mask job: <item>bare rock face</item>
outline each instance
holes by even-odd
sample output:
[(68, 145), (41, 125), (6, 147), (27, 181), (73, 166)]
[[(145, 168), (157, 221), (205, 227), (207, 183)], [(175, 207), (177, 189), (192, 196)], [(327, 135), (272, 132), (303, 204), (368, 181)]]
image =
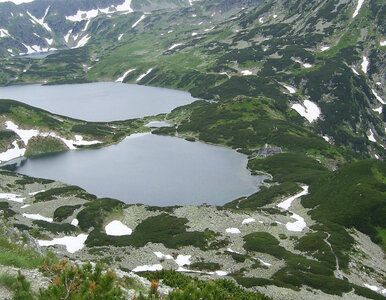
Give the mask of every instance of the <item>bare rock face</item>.
[(280, 147), (266, 147), (258, 150), (257, 152), (253, 153), (255, 156), (260, 157), (265, 157), (272, 156), (274, 155), (283, 153), (282, 148)]

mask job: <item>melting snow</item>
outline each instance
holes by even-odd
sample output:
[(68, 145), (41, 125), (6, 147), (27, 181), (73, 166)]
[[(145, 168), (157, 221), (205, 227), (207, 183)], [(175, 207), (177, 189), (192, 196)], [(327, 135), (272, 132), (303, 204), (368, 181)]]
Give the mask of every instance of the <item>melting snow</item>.
[(235, 234), (239, 234), (242, 232), (237, 228), (228, 228), (224, 231), (226, 231), (226, 233)]
[(47, 191), (45, 190), (39, 190), (41, 191), (32, 192), (27, 195), (31, 196), (34, 196), (38, 194), (39, 193)]
[(39, 133), (39, 131), (37, 130), (25, 130), (19, 129), (17, 125), (11, 121), (6, 121), (5, 124), (7, 129), (13, 131), (21, 138), (25, 145), (27, 145), (29, 140), (33, 137), (37, 136)]
[(178, 255), (176, 259), (175, 260), (176, 264), (181, 267), (185, 265), (190, 265), (191, 263), (190, 261), (191, 255)]
[(288, 222), (286, 225), (287, 230), (296, 232), (300, 232), (305, 228), (307, 227), (306, 222), (305, 224), (304, 218), (294, 213), (292, 213), (294, 214), (290, 217), (296, 219), (296, 222)]
[(118, 41), (120, 41), (123, 36), (123, 34), (120, 34), (118, 37)]
[(44, 20), (46, 17), (50, 8), (50, 6), (48, 6), (43, 17), (40, 19), (38, 19), (31, 14), (31, 13), (27, 11), (27, 13), (31, 19), (40, 25), (47, 30), (47, 31), (52, 32), (51, 28), (49, 27), (47, 23), (44, 22)]
[[(76, 146), (85, 145), (91, 145), (101, 143), (100, 141), (84, 141), (82, 136), (78, 135), (75, 136), (75, 140), (71, 140), (63, 138), (52, 132), (50, 133), (42, 133), (37, 130), (31, 129), (29, 130), (19, 129), (18, 125), (17, 125), (11, 121), (6, 121), (5, 124), (7, 129), (14, 131), (17, 135), (21, 138), (25, 145), (27, 145), (29, 140), (33, 137), (39, 136), (46, 137), (50, 136), (51, 137), (59, 139), (71, 150), (75, 150)], [(16, 140), (11, 144), (15, 147), (6, 151), (7, 152), (0, 153), (0, 161), (7, 161), (24, 155), (26, 148), (20, 148)]]
[(177, 43), (173, 44), (171, 47), (170, 46), (168, 50), (172, 50), (175, 49), (175, 48), (180, 46), (184, 44), (182, 43)]
[(240, 252), (235, 251), (230, 248), (227, 248), (227, 251), (232, 253), (241, 254)]
[(253, 223), (254, 223), (257, 221), (253, 218), (249, 218), (245, 219), (242, 221), (242, 225)]
[(373, 88), (372, 91), (372, 92), (376, 98), (381, 104), (385, 105), (386, 104), (385, 100), (384, 102), (383, 100), (377, 93)]
[(26, 199), (21, 197), (20, 196), (20, 195), (8, 193), (0, 193), (0, 199), (4, 199), (10, 201), (21, 203)]
[(106, 234), (112, 236), (116, 236), (131, 235), (132, 233), (132, 229), (131, 229), (122, 223), (122, 222), (116, 220), (109, 223), (109, 224), (105, 226), (105, 230)]
[(123, 74), (123, 75), (116, 80), (116, 82), (123, 82), (124, 79), (127, 75), (135, 70), (136, 70), (136, 68), (132, 68), (128, 70)]
[(214, 273), (219, 276), (226, 276), (228, 273), (224, 271), (215, 271)]
[(78, 226), (79, 222), (77, 219), (73, 219), (70, 224), (74, 226)]
[(303, 196), (308, 194), (308, 186), (303, 186), (303, 191), (302, 191), (295, 195), (278, 204), (277, 206), (285, 210), (288, 210), (292, 204), (293, 201)]
[(162, 265), (158, 264), (154, 264), (156, 265), (148, 265), (138, 266), (131, 271), (134, 272), (141, 272), (150, 271), (152, 272), (157, 271), (161, 271), (163, 269)]
[(265, 262), (259, 258), (257, 259), (264, 265), (269, 267), (272, 265), (269, 263)]
[(50, 241), (42, 240), (38, 240), (38, 244), (41, 246), (45, 246), (62, 245), (66, 246), (66, 250), (70, 253), (73, 253), (77, 251), (82, 249), (84, 246), (84, 244), (87, 239), (88, 235), (84, 234), (81, 234), (75, 237), (70, 236), (61, 238), (56, 238)]
[(249, 70), (242, 70), (241, 72), (243, 76), (246, 76), (254, 74)]
[(133, 9), (131, 7), (131, 0), (126, 0), (120, 5), (116, 6), (116, 10), (122, 12), (120, 11), (133, 12)]
[(304, 117), (311, 123), (316, 120), (320, 116), (321, 112), (320, 108), (314, 103), (309, 100), (305, 100), (303, 104), (304, 105), (298, 104), (292, 104), (291, 108), (297, 111), (300, 115)]
[(7, 161), (23, 156), (26, 150), (25, 148), (19, 148), (17, 141), (14, 141), (12, 144), (14, 148), (8, 150), (2, 153), (0, 153), (0, 162), (3, 162)]
[(330, 49), (330, 47), (328, 46), (322, 46), (321, 49), (322, 53), (323, 52)]
[(8, 30), (4, 29), (0, 29), (0, 38), (10, 36)]
[(370, 129), (370, 136), (369, 134), (368, 139), (372, 142), (376, 142), (375, 136), (374, 135), (374, 131), (373, 133), (372, 129)]
[(354, 67), (351, 67), (352, 70), (354, 74), (359, 75), (360, 75)]
[(161, 252), (153, 252), (157, 257), (159, 259), (165, 259), (174, 260), (172, 256), (170, 255), (165, 255)]
[[(286, 223), (286, 226), (287, 230), (291, 231), (300, 232), (307, 226), (303, 218), (300, 216), (294, 213), (293, 212), (291, 218), (295, 218), (296, 222), (290, 222)], [(308, 186), (303, 186), (303, 191), (285, 200), (277, 205), (279, 207), (285, 210), (289, 210), (290, 206), (292, 205), (293, 201), (307, 194), (308, 194)]]
[(372, 110), (376, 112), (378, 113), (381, 114), (383, 113), (383, 107), (381, 106), (375, 109)]
[(369, 64), (369, 61), (367, 57), (363, 56), (363, 59), (361, 64), (362, 70), (365, 73), (367, 73), (368, 68)]
[(146, 16), (144, 13), (140, 18), (140, 19), (135, 22), (132, 26), (132, 28), (135, 28)]
[(330, 142), (330, 138), (327, 136), (323, 136), (323, 138), (326, 142)]
[(74, 48), (78, 48), (82, 47), (86, 45), (90, 38), (90, 37), (88, 34), (84, 36), (81, 38), (82, 39), (78, 41), (76, 46), (72, 47)]
[(294, 61), (300, 64), (305, 68), (310, 68), (314, 65), (308, 63), (304, 63), (301, 61), (297, 59), (294, 60)]
[(358, 14), (360, 10), (362, 5), (363, 5), (364, 1), (365, 0), (358, 0), (357, 6), (352, 16), (352, 18), (355, 18)]
[(265, 18), (261, 17), (260, 16), (259, 21), (262, 25), (264, 23), (264, 19)]
[(282, 85), (290, 92), (288, 93), (294, 94), (292, 93), (296, 93), (296, 89), (288, 85), (284, 84)]
[(136, 82), (139, 82), (140, 81), (150, 73), (153, 69), (154, 68), (149, 68), (146, 73), (142, 74), (137, 78)]
[(53, 220), (52, 218), (48, 218), (43, 216), (39, 214), (27, 214), (23, 213), (22, 216), (26, 218), (36, 220), (40, 220), (45, 221), (50, 223), (54, 221)]

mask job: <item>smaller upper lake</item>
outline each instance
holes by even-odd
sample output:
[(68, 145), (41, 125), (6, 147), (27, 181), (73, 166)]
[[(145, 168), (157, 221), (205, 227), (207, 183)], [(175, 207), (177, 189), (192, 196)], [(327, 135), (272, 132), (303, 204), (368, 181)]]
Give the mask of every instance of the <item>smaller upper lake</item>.
[(189, 93), (170, 89), (144, 86), (132, 84), (126, 84), (110, 82), (98, 82), (96, 83), (74, 84), (44, 86), (35, 84), (29, 85), (0, 87), (0, 99), (12, 99), (58, 114), (78, 119), (89, 121), (99, 121), (104, 122), (137, 118), (170, 112), (174, 108), (191, 103), (197, 99), (191, 97)]
[(222, 147), (209, 145), (199, 142), (189, 142), (179, 138), (160, 136), (149, 134), (137, 134), (129, 137), (118, 144), (100, 149), (72, 151), (30, 158), (24, 161), (16, 171), (30, 176), (54, 179), (70, 184), (75, 184), (100, 197), (109, 197), (118, 199), (128, 203), (140, 203), (157, 206), (186, 205), (199, 205), (205, 203), (216, 205), (222, 205), (236, 198), (256, 192), (266, 176), (252, 176), (247, 169), (247, 157), (233, 150)]

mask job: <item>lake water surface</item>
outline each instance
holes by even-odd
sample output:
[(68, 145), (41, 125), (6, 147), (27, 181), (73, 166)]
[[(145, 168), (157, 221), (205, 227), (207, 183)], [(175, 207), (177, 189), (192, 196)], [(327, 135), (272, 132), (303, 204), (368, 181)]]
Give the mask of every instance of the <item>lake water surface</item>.
[(89, 121), (113, 121), (130, 119), (170, 112), (174, 108), (191, 103), (197, 99), (192, 97), (186, 92), (162, 88), (110, 82), (99, 82), (97, 83), (73, 84), (46, 86), (36, 84), (16, 86), (0, 87), (0, 99), (13, 99), (58, 114), (78, 119)]
[(252, 176), (246, 168), (247, 162), (247, 157), (230, 149), (222, 147), (208, 145), (200, 142), (189, 142), (179, 138), (160, 136), (149, 134), (131, 135), (119, 144), (99, 149), (91, 150), (71, 151), (26, 159), (16, 171), (30, 176), (54, 179), (70, 184), (78, 185), (90, 192), (102, 197), (112, 197), (128, 203), (140, 203), (158, 206), (183, 205), (199, 205), (203, 203), (221, 205), (241, 196), (256, 192), (264, 176)]

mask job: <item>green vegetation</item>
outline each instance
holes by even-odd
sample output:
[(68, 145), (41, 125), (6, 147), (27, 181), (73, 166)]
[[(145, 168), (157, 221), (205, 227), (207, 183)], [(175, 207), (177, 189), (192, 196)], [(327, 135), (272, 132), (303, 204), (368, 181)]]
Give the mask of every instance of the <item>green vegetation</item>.
[(77, 217), (79, 221), (79, 227), (84, 231), (86, 231), (92, 227), (97, 230), (101, 230), (103, 226), (103, 223), (106, 217), (113, 213), (120, 214), (121, 209), (123, 204), (122, 202), (114, 199), (106, 198), (101, 198), (103, 199), (98, 199), (84, 205), (84, 209), (83, 209), (78, 213)]
[(310, 186), (310, 194), (302, 199), (303, 206), (313, 209), (310, 214), (315, 219), (325, 224), (334, 223), (339, 224), (347, 228), (354, 227), (360, 231), (369, 235), (376, 243), (382, 243), (381, 239), (377, 238), (377, 227), (382, 229), (386, 228), (386, 221), (384, 217), (386, 213), (386, 163), (375, 160), (366, 160), (357, 162), (344, 166), (335, 172), (320, 177), (315, 183)]
[(54, 211), (54, 220), (58, 222), (60, 222), (64, 220), (73, 215), (74, 211), (80, 208), (81, 206), (82, 205), (78, 205), (70, 206), (66, 205), (58, 208)]
[(67, 146), (60, 140), (52, 137), (33, 137), (28, 143), (26, 150), (25, 156), (31, 156), (40, 154), (44, 153), (57, 152), (68, 150)]
[(221, 300), (225, 299), (256, 300), (269, 300), (270, 298), (258, 293), (248, 292), (238, 286), (230, 280), (203, 281), (196, 278), (181, 274), (175, 271), (169, 271), (163, 270), (159, 272), (149, 273), (144, 273), (143, 275), (150, 280), (155, 280), (157, 281), (162, 280), (164, 284), (171, 286), (176, 289), (171, 293), (170, 293), (167, 299), (173, 300), (182, 299), (193, 299), (197, 300), (202, 299), (208, 299)]
[(64, 223), (65, 224), (56, 223), (52, 223), (44, 221), (38, 220), (34, 220), (32, 223), (40, 228), (41, 228), (54, 234), (63, 233), (70, 234), (74, 232), (78, 231), (78, 228), (70, 224)]
[(44, 261), (44, 257), (33, 250), (29, 248), (24, 248), (23, 245), (18, 245), (10, 240), (9, 235), (5, 228), (1, 226), (0, 229), (0, 265), (9, 266), (13, 266), (18, 268), (31, 269), (39, 267)]
[[(163, 213), (163, 214), (148, 218), (138, 225), (130, 236), (120, 236), (116, 237), (107, 235), (97, 230), (92, 231), (86, 240), (86, 244), (88, 247), (109, 245), (122, 246), (132, 245), (136, 247), (142, 247), (149, 242), (156, 243), (162, 243), (169, 248), (177, 248), (190, 245), (204, 249), (208, 246), (208, 241), (212, 241), (214, 238), (214, 233), (208, 230), (203, 232), (191, 231), (187, 231), (186, 223), (189, 221), (184, 218), (179, 218)], [(78, 217), (81, 223), (82, 219), (79, 212)]]
[(61, 197), (65, 197), (72, 196), (80, 198), (87, 200), (92, 200), (96, 199), (96, 196), (88, 193), (83, 189), (77, 186), (65, 186), (63, 187), (53, 188), (49, 190), (42, 192), (39, 193), (35, 195), (35, 201), (33, 202), (41, 202), (48, 201), (60, 198)]
[(16, 281), (16, 277), (7, 273), (3, 273), (1, 274), (0, 275), (0, 287), (4, 287), (9, 290), (12, 290), (13, 288), (14, 282)]

